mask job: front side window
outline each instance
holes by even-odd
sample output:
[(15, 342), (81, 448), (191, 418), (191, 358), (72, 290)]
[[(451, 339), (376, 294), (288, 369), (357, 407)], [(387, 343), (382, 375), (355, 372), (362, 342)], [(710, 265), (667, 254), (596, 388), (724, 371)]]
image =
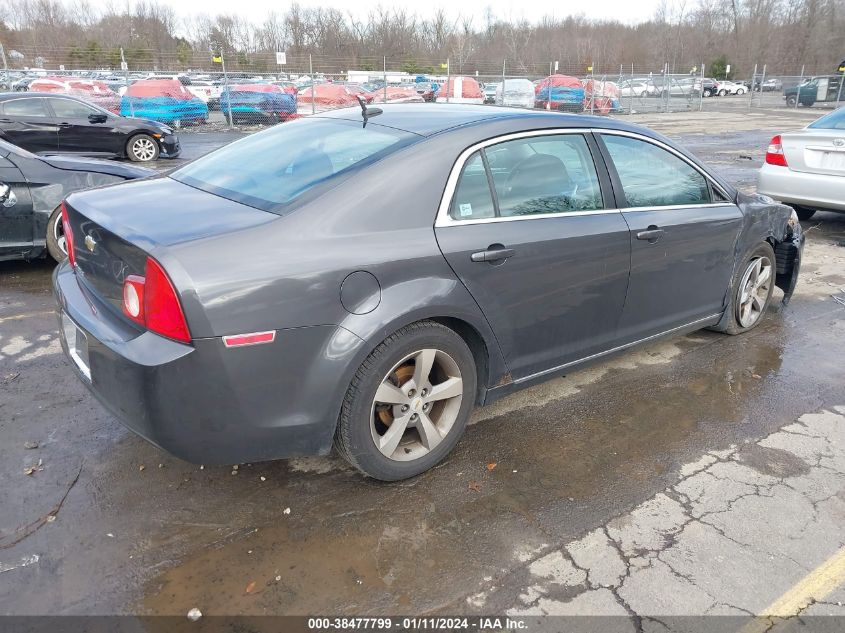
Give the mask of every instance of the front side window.
[(496, 191), (500, 217), (510, 217), (597, 210), (603, 208), (601, 192), (594, 163), (585, 138), (577, 133), (523, 138), (494, 145), (485, 149)]
[(3, 105), (3, 114), (10, 116), (48, 118), (48, 113), (45, 107), (43, 99), (29, 98), (17, 99), (6, 101)]
[(603, 135), (603, 139), (611, 156), (620, 180), (628, 207), (652, 207), (705, 204), (710, 203), (710, 189), (704, 176), (689, 164), (675, 155), (651, 143), (625, 136)]
[(307, 118), (279, 125), (226, 146), (205, 156), (174, 172), (170, 177), (191, 186), (266, 211), (282, 214), (286, 206), (304, 194), (345, 175), (351, 175), (354, 170), (376, 161), (421, 138), (414, 134), (370, 123), (364, 128), (361, 123), (334, 119)]
[(53, 98), (49, 100), (56, 117), (63, 118), (69, 118), (84, 119), (93, 114), (102, 114), (99, 110), (82, 103), (68, 99)]

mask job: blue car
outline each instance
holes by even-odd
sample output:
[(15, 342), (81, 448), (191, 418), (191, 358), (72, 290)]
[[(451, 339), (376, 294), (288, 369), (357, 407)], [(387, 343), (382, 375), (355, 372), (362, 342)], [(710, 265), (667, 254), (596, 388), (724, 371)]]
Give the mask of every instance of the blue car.
[(208, 119), (208, 108), (206, 104), (187, 90), (178, 80), (141, 80), (131, 85), (121, 100), (121, 115), (149, 119), (171, 125), (177, 122), (184, 123), (205, 123)]
[(285, 121), (297, 114), (297, 93), (286, 92), (282, 87), (271, 84), (244, 84), (230, 86), (222, 92), (220, 99), (220, 108), (228, 122), (231, 116), (232, 123), (276, 123)]

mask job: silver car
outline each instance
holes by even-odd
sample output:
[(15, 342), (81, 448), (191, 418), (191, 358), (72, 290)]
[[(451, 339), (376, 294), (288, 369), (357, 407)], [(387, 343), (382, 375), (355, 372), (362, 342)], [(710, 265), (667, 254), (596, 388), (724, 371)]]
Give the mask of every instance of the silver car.
[(845, 212), (845, 106), (820, 118), (801, 130), (774, 136), (766, 152), (765, 162), (758, 175), (758, 192), (794, 207), (800, 219), (807, 220), (818, 210)]

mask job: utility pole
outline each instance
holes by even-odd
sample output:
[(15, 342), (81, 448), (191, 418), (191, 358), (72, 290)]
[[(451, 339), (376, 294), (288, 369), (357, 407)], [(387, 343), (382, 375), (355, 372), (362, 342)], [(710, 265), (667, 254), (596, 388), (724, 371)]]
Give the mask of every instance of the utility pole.
[[(223, 75), (224, 85), (223, 93), (226, 95), (226, 99), (228, 114), (228, 120), (229, 128), (234, 129), (231, 105), (231, 101), (232, 95), (229, 89), (228, 76), (226, 70), (225, 62), (222, 45), (218, 45), (216, 42), (212, 42), (212, 63), (221, 63), (221, 67)], [(222, 98), (221, 100), (221, 107), (222, 105)]]
[[(121, 68), (124, 72), (125, 79), (127, 91), (129, 87), (129, 82), (128, 65), (125, 59), (123, 46), (120, 48), (121, 64)], [(134, 104), (131, 97), (126, 98), (130, 108), (130, 116), (133, 117), (135, 116), (134, 111)]]
[(309, 53), (309, 72), (311, 80), (310, 92), (311, 94), (311, 105), (312, 115), (315, 114), (316, 107), (315, 104), (315, 80), (313, 70), (313, 65), (312, 54)]
[(6, 84), (7, 90), (11, 90), (10, 76), (5, 53), (2, 43), (0, 43), (0, 58), (2, 58), (3, 67), (6, 80)]

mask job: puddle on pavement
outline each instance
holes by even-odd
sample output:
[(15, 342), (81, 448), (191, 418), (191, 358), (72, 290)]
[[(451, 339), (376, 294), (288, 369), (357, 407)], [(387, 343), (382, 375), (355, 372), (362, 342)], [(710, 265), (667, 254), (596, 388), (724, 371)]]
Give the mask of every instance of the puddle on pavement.
[[(716, 356), (708, 367), (665, 383), (666, 368), (647, 367), (637, 371), (612, 370), (595, 384), (543, 407), (512, 411), (470, 427), (451, 460), (409, 483), (377, 484), (345, 471), (321, 474), (287, 471), (286, 496), (297, 500), (291, 515), (269, 512), (255, 495), (233, 500), (239, 521), (249, 520), (250, 504), (257, 504), (256, 531), (233, 542), (187, 554), (179, 565), (149, 582), (139, 611), (149, 614), (183, 614), (195, 606), (208, 614), (316, 613), (383, 614), (444, 608), (459, 595), (468, 594), (483, 576), (496, 576), (518, 563), (513, 553), (530, 542), (542, 547), (544, 540), (571, 537), (592, 527), (590, 505), (623, 507), (655, 492), (686, 449), (698, 442), (713, 448), (706, 429), (741, 426), (769, 377), (779, 372), (783, 350), (780, 345), (758, 340), (754, 346), (737, 345), (730, 356)], [(677, 342), (683, 347), (699, 347), (712, 339), (708, 333)]]

